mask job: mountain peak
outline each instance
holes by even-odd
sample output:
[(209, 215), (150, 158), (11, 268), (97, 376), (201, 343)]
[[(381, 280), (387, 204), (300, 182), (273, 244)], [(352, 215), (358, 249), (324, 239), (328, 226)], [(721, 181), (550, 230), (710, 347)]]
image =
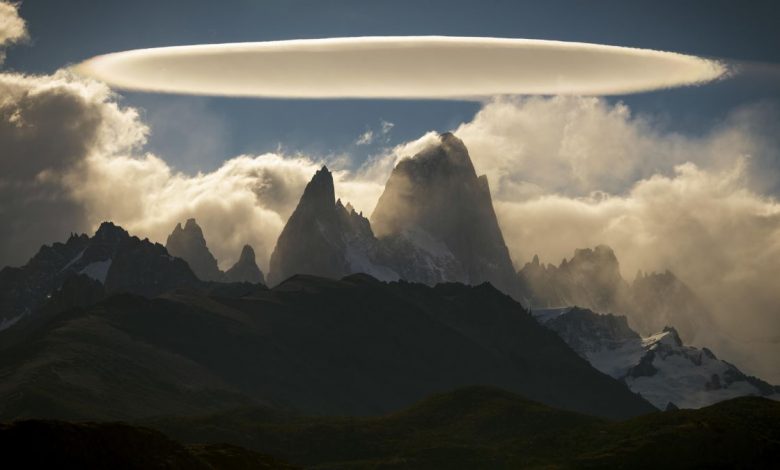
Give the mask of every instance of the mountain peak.
[(243, 247), (238, 261), (229, 269), (225, 273), (226, 280), (230, 282), (240, 282), (261, 283), (265, 282), (263, 274), (256, 263), (256, 258), (254, 249), (248, 244)]
[(189, 265), (198, 278), (202, 280), (220, 280), (222, 274), (218, 267), (217, 261), (209, 250), (202, 230), (194, 218), (189, 218), (182, 229), (181, 223), (177, 223), (173, 231), (168, 237), (166, 243), (166, 249), (171, 255), (184, 259)]
[(253, 249), (249, 244), (243, 246), (239, 259), (239, 262), (246, 261), (250, 261), (254, 262), (255, 260), (255, 253)]
[[(201, 233), (202, 233), (202, 229), (201, 228), (197, 223), (196, 219), (194, 218), (188, 218), (185, 223), (184, 230), (193, 231), (197, 231)], [(180, 223), (176, 225), (181, 227)]]
[(429, 146), (412, 157), (400, 161), (393, 170), (390, 177), (371, 217), (371, 225), (379, 237), (397, 237), (410, 232), (424, 232), (426, 236), (440, 244), (452, 255), (461, 268), (459, 278), (449, 280), (477, 284), (487, 281), (508, 293), (514, 293), (518, 287), (513, 267), (494, 210), (486, 178), (478, 178), (465, 144), (452, 133), (441, 133), (438, 144)]
[(129, 233), (122, 228), (109, 221), (106, 221), (101, 223), (93, 238), (99, 240), (118, 240), (124, 238), (129, 237)]
[(305, 188), (298, 206), (311, 206), (319, 208), (330, 208), (334, 207), (336, 198), (332, 174), (324, 164), (321, 169), (316, 172)]

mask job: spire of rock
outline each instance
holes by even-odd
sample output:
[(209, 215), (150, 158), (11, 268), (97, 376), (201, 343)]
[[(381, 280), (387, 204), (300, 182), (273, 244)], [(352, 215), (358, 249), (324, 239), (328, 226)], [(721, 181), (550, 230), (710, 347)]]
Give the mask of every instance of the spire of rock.
[(166, 244), (166, 248), (171, 255), (184, 259), (190, 266), (193, 271), (199, 279), (207, 281), (217, 281), (222, 279), (223, 274), (218, 267), (217, 261), (208, 249), (202, 230), (194, 218), (189, 218), (183, 228), (179, 222), (168, 238)]
[(253, 248), (249, 245), (245, 245), (242, 250), (239, 260), (229, 269), (225, 273), (226, 280), (230, 282), (240, 282), (261, 283), (265, 282), (263, 274), (256, 263), (256, 257)]
[(329, 210), (334, 206), (335, 196), (334, 184), (332, 174), (324, 164), (321, 169), (317, 171), (305, 188), (299, 203), (299, 207), (303, 206), (318, 209)]
[(471, 161), (468, 151), (462, 141), (451, 133), (444, 133), (439, 136), (439, 143), (430, 146), (414, 156), (400, 161), (394, 169), (371, 217), (371, 224), (379, 238), (400, 236), (411, 231), (424, 232), (425, 237), (443, 245), (460, 265), (463, 278), (449, 280), (477, 284), (488, 281), (506, 293), (513, 294), (520, 287), (495, 214), (486, 178), (478, 176)]

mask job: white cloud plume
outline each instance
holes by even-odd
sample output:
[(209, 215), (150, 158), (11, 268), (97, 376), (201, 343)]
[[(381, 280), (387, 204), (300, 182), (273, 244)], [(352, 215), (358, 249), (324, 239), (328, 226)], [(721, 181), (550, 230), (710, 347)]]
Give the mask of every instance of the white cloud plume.
[(369, 129), (365, 132), (359, 136), (355, 143), (357, 145), (367, 145), (371, 144), (374, 140), (374, 135), (373, 131)]
[(587, 95), (620, 94), (708, 82), (724, 75), (727, 68), (718, 62), (680, 54), (642, 49), (569, 42), (502, 38), (422, 36), (418, 37), (371, 37), (314, 39), (248, 43), (183, 46), (127, 51), (96, 57), (76, 66), (78, 72), (124, 89), (208, 95), (310, 98), (470, 98), (506, 94), (564, 94)]
[(5, 53), (4, 48), (12, 44), (17, 43), (27, 38), (26, 22), (19, 16), (18, 7), (20, 6), (16, 3), (12, 3), (4, 1), (0, 1), (0, 64), (5, 60)]

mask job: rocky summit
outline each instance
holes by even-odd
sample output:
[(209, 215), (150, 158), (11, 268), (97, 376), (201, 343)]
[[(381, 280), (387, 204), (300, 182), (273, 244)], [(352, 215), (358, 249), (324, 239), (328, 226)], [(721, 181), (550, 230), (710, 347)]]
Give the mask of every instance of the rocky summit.
[(394, 169), (371, 217), (372, 226), (379, 237), (401, 237), (425, 249), (432, 242), (439, 244), (436, 251), (451, 253), (451, 270), (445, 274), (448, 280), (476, 284), (487, 281), (509, 294), (518, 292), (517, 278), (495, 214), (486, 176), (478, 176), (464, 143), (451, 133), (440, 134), (440, 141), (412, 157), (401, 160)]
[(369, 221), (349, 205), (344, 206), (340, 200), (336, 200), (332, 174), (324, 165), (308, 183), (299, 202), (280, 235), (270, 259), (269, 284), (274, 285), (296, 274), (308, 274), (338, 279), (349, 274), (361, 272), (370, 274), (380, 279), (390, 280), (399, 278), (397, 273), (380, 262), (380, 246), (372, 231)]
[(264, 275), (257, 265), (253, 248), (248, 245), (244, 246), (238, 261), (226, 273), (219, 269), (217, 260), (209, 250), (203, 231), (194, 218), (190, 218), (186, 222), (184, 228), (179, 222), (167, 239), (166, 248), (173, 255), (186, 261), (198, 278), (204, 281), (264, 283)]
[(221, 280), (223, 273), (219, 270), (217, 261), (208, 248), (201, 228), (193, 217), (186, 221), (184, 227), (180, 224), (177, 224), (172, 233), (167, 237), (166, 248), (171, 255), (184, 259), (190, 266), (199, 279), (206, 281), (216, 281)]
[(440, 136), (439, 142), (416, 155), (401, 161), (393, 171), (370, 221), (349, 206), (336, 201), (332, 175), (325, 167), (318, 171), (307, 186), (299, 203), (281, 234), (271, 258), (269, 281), (274, 285), (294, 274), (301, 273), (337, 278), (352, 273), (363, 272), (384, 280), (403, 279), (432, 285), (442, 282), (461, 282), (474, 285), (487, 282), (516, 298), (520, 298), (520, 286), (494, 212), (486, 177), (477, 176), (467, 150), (460, 139), (448, 133)]
[(238, 261), (229, 269), (225, 273), (225, 279), (229, 282), (238, 282), (265, 283), (264, 277), (262, 272), (256, 264), (256, 258), (254, 250), (250, 245), (244, 245)]

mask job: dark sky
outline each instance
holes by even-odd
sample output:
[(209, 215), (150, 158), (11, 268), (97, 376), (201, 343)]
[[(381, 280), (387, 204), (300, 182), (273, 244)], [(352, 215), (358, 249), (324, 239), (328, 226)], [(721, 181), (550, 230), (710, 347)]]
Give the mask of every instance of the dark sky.
[[(665, 50), (738, 61), (750, 71), (739, 78), (705, 86), (610, 98), (628, 103), (634, 112), (661, 116), (669, 129), (694, 135), (712, 127), (738, 107), (758, 102), (777, 107), (780, 98), (780, 34), (780, 1), (555, 1), (533, 2), (511, 1), (329, 1), (301, 0), (271, 1), (139, 0), (131, 1), (93, 0), (25, 0), (20, 8), (30, 31), (31, 43), (10, 49), (5, 65), (7, 69), (43, 74), (98, 54), (136, 48), (190, 44), (368, 35), (449, 35), (511, 37), (580, 41)], [(222, 160), (240, 153), (260, 153), (282, 147), (287, 150), (326, 154), (348, 152), (360, 157), (376, 150), (370, 146), (354, 147), (355, 138), (369, 128), (378, 129), (382, 120), (394, 123), (389, 144), (414, 139), (427, 130), (447, 130), (471, 118), (480, 104), (448, 101), (339, 100), (335, 101), (212, 98), (126, 93), (124, 103), (141, 108), (153, 131), (147, 149), (159, 154), (176, 167), (189, 172), (216, 168)]]

